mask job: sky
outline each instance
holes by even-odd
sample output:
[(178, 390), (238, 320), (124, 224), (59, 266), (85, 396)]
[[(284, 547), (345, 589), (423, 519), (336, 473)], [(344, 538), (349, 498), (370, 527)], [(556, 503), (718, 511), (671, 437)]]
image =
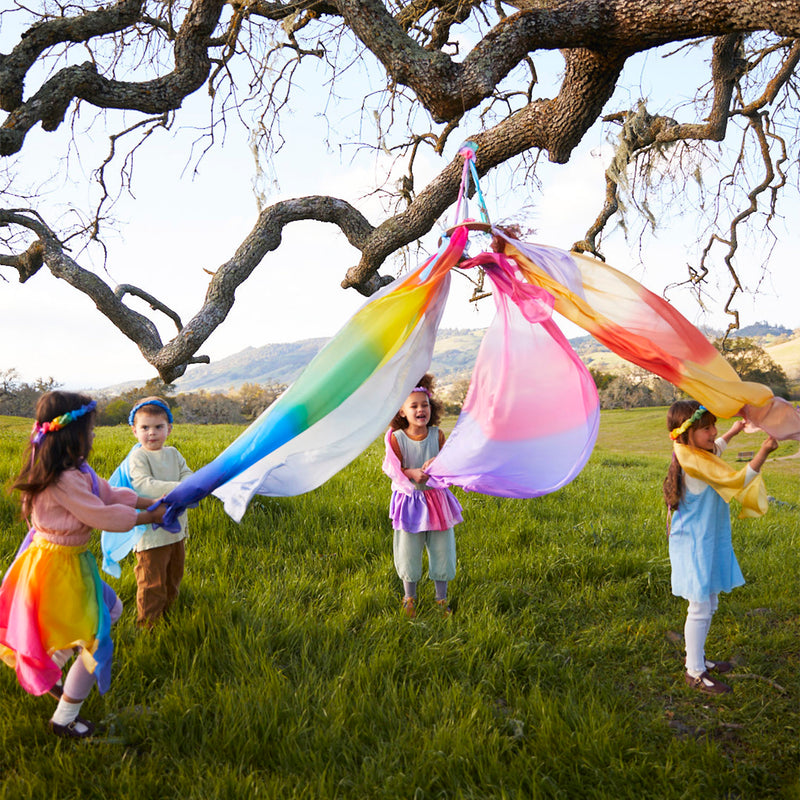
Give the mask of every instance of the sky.
[[(135, 165), (134, 197), (123, 198), (114, 210), (121, 223), (118, 235), (106, 230), (109, 258), (105, 278), (110, 284), (133, 283), (173, 307), (185, 323), (200, 308), (211, 272), (229, 259), (257, 220), (257, 207), (252, 185), (255, 165), (246, 135), (231, 125), (224, 148), (207, 154), (194, 175), (185, 158), (195, 133), (189, 129), (150, 138)], [(354, 291), (339, 288), (347, 268), (358, 262), (358, 253), (331, 224), (301, 222), (284, 227), (282, 246), (268, 256), (238, 291), (233, 311), (199, 352), (216, 360), (253, 346), (333, 335), (366, 300)], [(24, 285), (17, 283), (15, 270), (0, 267), (0, 371), (14, 369), (24, 382), (49, 377), (66, 388), (88, 390), (156, 376), (135, 346), (97, 311), (90, 300), (43, 269)], [(604, 190), (604, 174), (610, 150), (598, 125), (589, 132), (567, 166), (542, 165), (540, 189), (514, 187), (508, 175), (497, 171), (481, 181), (492, 221), (520, 222), (536, 231), (526, 238), (567, 249), (582, 235), (599, 210)], [(271, 166), (281, 185), (270, 185), (268, 201), (314, 194), (328, 194), (350, 200), (376, 225), (383, 219), (377, 200), (369, 196), (377, 173), (388, 168), (385, 159), (351, 159), (348, 153), (321, 151), (322, 125), (319, 102), (312, 96), (297, 103), (285, 125), (286, 145)], [(800, 235), (778, 222), (779, 241), (766, 277), (762, 269), (764, 254), (743, 248), (739, 262), (747, 294), (737, 300), (742, 327), (761, 320), (800, 328), (796, 258)], [(685, 273), (697, 233), (694, 219), (677, 216), (659, 219), (663, 227), (641, 245), (635, 232), (628, 242), (620, 229), (605, 238), (603, 248), (607, 261), (658, 293)], [(47, 174), (64, 208), (84, 203), (88, 182), (74, 180), (77, 161), (71, 161), (72, 176), (42, 155), (53, 151), (53, 135), (34, 130), (23, 154), (29, 173)], [(488, 326), (494, 311), (491, 299), (470, 305), (471, 283), (457, 274), (441, 327), (480, 328)], [(724, 328), (729, 320), (721, 310), (731, 288), (724, 275), (718, 285), (710, 285), (705, 309), (685, 290), (672, 290), (667, 297), (695, 324)], [(453, 141), (441, 159), (423, 154), (417, 164), (421, 187), (453, 158), (459, 142)], [(423, 240), (423, 251), (409, 256), (409, 266), (415, 266), (437, 248), (438, 229)], [(130, 301), (156, 321), (165, 342), (175, 330), (171, 322)], [(642, 74), (660, 72), (652, 54), (641, 61)], [(80, 142), (86, 153), (104, 152), (105, 143)], [(94, 164), (87, 158), (78, 166), (86, 175)], [(567, 337), (583, 333), (565, 322)], [(440, 227), (452, 223), (452, 208)], [(82, 266), (88, 263), (82, 254), (73, 254)], [(387, 262), (381, 274), (396, 274)], [(9, 44), (0, 37), (0, 51), (6, 52)]]

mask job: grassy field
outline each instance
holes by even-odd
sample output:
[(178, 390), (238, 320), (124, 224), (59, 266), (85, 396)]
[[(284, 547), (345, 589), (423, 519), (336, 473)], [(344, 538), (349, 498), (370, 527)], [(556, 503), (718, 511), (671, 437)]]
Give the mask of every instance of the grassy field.
[[(571, 485), (545, 499), (512, 501), (461, 493), (465, 522), (456, 529), (460, 572), (450, 588), (454, 617), (444, 620), (435, 611), (431, 584), (422, 584), (420, 616), (414, 622), (399, 616), (400, 585), (392, 566), (388, 480), (381, 474), (379, 442), (321, 489), (298, 498), (255, 500), (239, 526), (227, 518), (214, 498), (190, 512), (191, 536), (181, 597), (172, 618), (149, 634), (133, 627), (135, 585), (129, 560), (114, 585), (127, 607), (114, 632), (116, 655), (113, 688), (104, 696), (92, 693), (83, 713), (100, 724), (100, 735), (84, 743), (56, 740), (45, 727), (54, 701), (25, 695), (10, 669), (0, 669), (0, 798), (309, 798), (629, 798), (633, 799), (800, 798), (800, 629), (797, 443), (783, 443), (764, 471), (773, 506), (762, 520), (734, 521), (734, 543), (748, 584), (723, 597), (709, 637), (709, 656), (734, 659), (733, 694), (714, 698), (690, 691), (683, 683), (681, 635), (686, 603), (670, 594), (665, 514), (659, 491), (670, 456), (664, 409), (604, 412), (598, 445), (586, 469)], [(177, 426), (171, 440), (196, 468), (216, 455), (238, 433), (236, 428)], [(99, 429), (91, 463), (106, 477), (133, 443), (128, 428)], [(0, 417), (0, 478), (5, 481), (17, 469), (30, 423)], [(7, 567), (25, 530), (12, 498), (0, 497), (0, 566)], [(758, 438), (742, 435), (732, 442), (729, 458), (757, 446)]]

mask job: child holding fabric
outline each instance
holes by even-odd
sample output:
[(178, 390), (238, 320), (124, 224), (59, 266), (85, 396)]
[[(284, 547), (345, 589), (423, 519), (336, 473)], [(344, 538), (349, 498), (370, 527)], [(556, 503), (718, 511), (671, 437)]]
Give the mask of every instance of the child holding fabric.
[(705, 655), (705, 642), (713, 615), (718, 605), (718, 594), (746, 583), (732, 548), (730, 514), (726, 503), (735, 497), (742, 505), (741, 517), (757, 517), (767, 511), (766, 490), (759, 472), (767, 457), (779, 445), (773, 437), (767, 437), (754, 457), (744, 469), (736, 471), (719, 458), (732, 438), (743, 430), (744, 422), (739, 420), (721, 437), (717, 438), (716, 417), (695, 400), (680, 400), (668, 409), (667, 426), (674, 444), (672, 461), (663, 486), (664, 499), (670, 511), (671, 521), (669, 543), (673, 594), (686, 598), (689, 602), (684, 632), (686, 656), (686, 684), (709, 695), (731, 692), (731, 687), (709, 674), (729, 672), (732, 666), (729, 662), (708, 660)]
[(447, 488), (434, 488), (427, 486), (428, 476), (425, 471), (445, 443), (445, 435), (438, 427), (442, 405), (432, 396), (434, 377), (427, 373), (414, 388), (391, 422), (385, 439), (386, 451), (383, 468), (392, 481), (390, 511), (394, 532), (393, 548), (395, 568), (405, 588), (402, 609), (411, 619), (416, 616), (417, 586), (422, 574), (423, 549), (428, 551), (429, 577), (434, 580), (436, 603), (445, 615), (451, 614), (447, 598), (448, 583), (456, 576), (456, 552), (453, 526), (462, 521), (460, 503)]
[[(122, 604), (111, 588), (100, 579), (96, 563), (87, 548), (92, 528), (126, 531), (137, 521), (143, 524), (162, 521), (164, 506), (149, 512), (152, 500), (138, 496), (132, 490), (115, 488), (97, 476), (86, 462), (94, 439), (95, 402), (83, 394), (55, 391), (44, 394), (37, 403), (36, 419), (24, 465), (12, 488), (22, 492), (22, 509), (31, 529), (0, 586), (0, 657), (16, 671), (20, 686), (33, 695), (51, 694), (60, 698), (49, 725), (56, 735), (79, 739), (91, 735), (95, 725), (77, 716), (95, 681), (101, 694), (109, 687), (113, 647), (109, 627), (121, 614)], [(62, 668), (76, 647), (79, 653), (62, 684)]]
[[(126, 458), (130, 487), (139, 495), (156, 499), (165, 495), (192, 473), (181, 453), (174, 447), (164, 445), (172, 429), (173, 417), (170, 407), (162, 398), (153, 396), (142, 399), (134, 405), (129, 415), (129, 423), (138, 443)], [(147, 529), (135, 545), (136, 563), (134, 570), (137, 583), (137, 623), (139, 627), (149, 628), (167, 612), (177, 598), (184, 571), (185, 557), (185, 539), (187, 535), (187, 512), (179, 516), (180, 530), (173, 533), (163, 529)]]

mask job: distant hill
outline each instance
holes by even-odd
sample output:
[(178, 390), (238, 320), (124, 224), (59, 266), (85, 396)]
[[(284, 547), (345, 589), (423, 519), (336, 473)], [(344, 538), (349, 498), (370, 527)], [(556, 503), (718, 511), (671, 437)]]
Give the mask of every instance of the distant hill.
[(261, 347), (249, 347), (237, 353), (209, 364), (190, 367), (184, 376), (176, 380), (175, 384), (180, 392), (190, 392), (202, 389), (209, 391), (225, 391), (238, 388), (247, 383), (292, 383), (329, 339), (325, 338), (314, 338), (290, 343), (269, 344)]
[[(247, 383), (292, 383), (323, 346), (328, 342), (329, 338), (315, 338), (289, 343), (270, 344), (259, 347), (249, 347), (237, 353), (208, 365), (194, 365), (175, 384), (178, 392), (190, 392), (204, 390), (211, 392), (224, 392), (236, 389)], [(471, 373), (485, 329), (441, 329), (437, 338), (431, 368), (440, 385), (451, 383)], [(800, 380), (800, 331), (759, 323), (739, 331), (738, 335), (753, 338), (785, 370), (791, 382)], [(631, 365), (589, 336), (571, 338), (570, 343), (587, 366), (603, 372), (615, 373), (628, 369)], [(104, 393), (113, 394), (144, 384), (143, 380), (105, 388)], [(711, 339), (720, 336), (721, 332), (710, 331), (706, 333)]]
[[(307, 365), (330, 339), (316, 338), (291, 343), (271, 344), (256, 348), (251, 347), (208, 365), (199, 365), (191, 367), (184, 376), (176, 380), (175, 384), (179, 392), (189, 392), (201, 390), (223, 392), (238, 388), (246, 383), (292, 383)], [(449, 383), (464, 375), (470, 375), (485, 329), (441, 329), (437, 337), (431, 369), (440, 383)]]
[(800, 331), (797, 331), (793, 338), (763, 345), (765, 350), (776, 363), (783, 367), (790, 381), (800, 381)]
[[(761, 321), (749, 326), (731, 332), (731, 336), (739, 338), (753, 338), (761, 340), (775, 340), (784, 337), (790, 337), (794, 334), (791, 329), (781, 326), (774, 326), (765, 321)], [(761, 346), (765, 346), (765, 342), (761, 342)]]

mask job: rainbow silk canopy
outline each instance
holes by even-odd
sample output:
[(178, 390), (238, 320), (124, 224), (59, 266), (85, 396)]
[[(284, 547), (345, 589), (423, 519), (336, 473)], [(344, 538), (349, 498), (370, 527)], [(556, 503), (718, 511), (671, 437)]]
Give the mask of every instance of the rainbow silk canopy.
[[(438, 252), (415, 270), (391, 283), (369, 300), (311, 362), (295, 383), (224, 451), (166, 496), (165, 526), (169, 528), (183, 510), (211, 493), (223, 501), (227, 513), (238, 522), (254, 495), (288, 496), (310, 491), (328, 480), (381, 435), (412, 389), (430, 366), (437, 330), (448, 293), (451, 269), (481, 268), (491, 281), (497, 314), (482, 341), (464, 406), (452, 433), (429, 470), (431, 487), (455, 486), (496, 496), (530, 498), (554, 491), (576, 478), (592, 452), (599, 424), (599, 402), (594, 381), (554, 321), (553, 310), (584, 329), (619, 356), (671, 382), (720, 417), (742, 416), (751, 424), (780, 439), (800, 439), (800, 413), (761, 384), (744, 382), (702, 334), (667, 302), (626, 275), (600, 261), (551, 247), (519, 241), (508, 230), (489, 225), (474, 166), (474, 149), (463, 148), (464, 172), (454, 228), (444, 235)], [(470, 169), (481, 200), (483, 223), (459, 218)], [(472, 258), (464, 256), (471, 232), (476, 229), (493, 234), (493, 249)]]

